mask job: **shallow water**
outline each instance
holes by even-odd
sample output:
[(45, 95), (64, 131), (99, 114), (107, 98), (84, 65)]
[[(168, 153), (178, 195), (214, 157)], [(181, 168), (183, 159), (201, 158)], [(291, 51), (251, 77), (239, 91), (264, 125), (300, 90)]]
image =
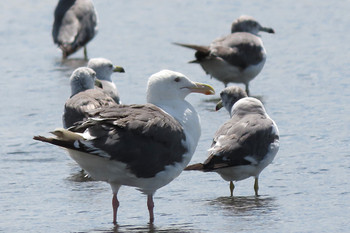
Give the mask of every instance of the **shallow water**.
[(31, 140), (34, 135), (44, 134), (61, 125), (63, 106), (70, 93), (68, 78), (74, 69), (85, 64), (82, 51), (75, 54), (69, 60), (62, 62), (60, 51), (52, 44), (51, 33), (55, 1), (34, 1), (15, 0), (0, 4), (0, 49), (1, 53), (0, 74), (1, 113), (0, 118), (0, 220), (0, 231), (10, 232), (345, 232), (349, 230), (350, 166), (350, 107), (350, 65), (350, 35), (346, 30), (350, 22), (350, 1), (239, 1), (198, 0), (174, 1), (95, 1), (100, 20), (99, 33), (88, 47), (88, 57), (105, 57), (124, 67), (127, 73), (113, 76), (119, 90), (123, 103), (145, 103), (145, 84), (151, 74), (165, 68), (182, 72), (193, 80), (209, 83), (217, 90), (216, 96), (210, 97), (193, 94), (187, 98), (195, 106), (201, 117), (202, 125), (202, 135), (196, 152), (191, 162), (200, 162), (204, 160), (214, 132), (229, 117), (225, 111), (212, 111), (223, 85), (219, 82), (206, 76), (198, 65), (187, 64), (193, 57), (193, 51), (172, 45), (172, 42), (207, 44), (217, 37), (228, 33), (233, 20), (242, 14), (252, 15), (262, 24), (275, 29), (276, 34), (261, 34), (269, 57), (263, 70), (250, 86), (251, 94), (262, 99), (269, 114), (276, 122), (280, 131), (280, 150), (273, 164), (263, 171), (260, 177), (260, 197), (254, 197), (253, 178), (236, 183), (235, 198), (229, 198), (229, 185), (216, 174), (185, 172), (167, 186), (158, 190), (155, 196), (155, 224), (149, 227), (146, 197), (132, 187), (122, 187), (119, 194), (121, 204), (118, 216), (119, 226), (112, 225), (111, 194), (110, 186), (104, 183), (87, 180), (80, 174), (80, 170), (63, 150)]

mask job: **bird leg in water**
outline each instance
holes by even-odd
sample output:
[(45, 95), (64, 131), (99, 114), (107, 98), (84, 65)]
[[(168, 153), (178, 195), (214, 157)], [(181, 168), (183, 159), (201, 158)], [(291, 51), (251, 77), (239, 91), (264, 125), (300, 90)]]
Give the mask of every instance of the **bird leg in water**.
[(112, 200), (113, 214), (113, 224), (116, 224), (117, 222), (117, 210), (119, 206), (119, 202), (117, 198), (117, 196), (114, 192)]
[(150, 223), (151, 225), (154, 221), (154, 217), (153, 208), (154, 208), (153, 195), (148, 195), (147, 198), (147, 206), (149, 211)]
[(230, 187), (229, 185), (230, 189), (231, 197), (233, 196), (233, 191), (235, 187), (232, 181), (230, 181)]
[(245, 84), (245, 90), (248, 96), (250, 96), (249, 91), (249, 84)]
[(258, 191), (259, 187), (258, 182), (258, 177), (256, 177), (255, 180), (254, 185), (255, 195), (258, 196)]
[(87, 60), (88, 60), (87, 51), (87, 49), (85, 45), (84, 48), (84, 59)]

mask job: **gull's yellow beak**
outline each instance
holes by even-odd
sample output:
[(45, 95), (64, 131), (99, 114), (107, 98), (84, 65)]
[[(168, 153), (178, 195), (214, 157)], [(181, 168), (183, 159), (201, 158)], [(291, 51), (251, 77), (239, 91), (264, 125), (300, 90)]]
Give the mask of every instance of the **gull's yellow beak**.
[(223, 103), (221, 99), (216, 105), (215, 111), (216, 110), (217, 111), (221, 109), (223, 107)]
[(98, 88), (103, 88), (103, 86), (100, 80), (99, 79), (95, 79), (95, 86), (100, 87)]
[(211, 95), (215, 94), (215, 91), (213, 87), (207, 84), (200, 83), (194, 82), (195, 85), (191, 87), (188, 88), (191, 92), (200, 93), (207, 95)]
[(125, 71), (123, 67), (119, 66), (115, 66), (114, 70), (112, 71), (115, 72), (124, 73)]

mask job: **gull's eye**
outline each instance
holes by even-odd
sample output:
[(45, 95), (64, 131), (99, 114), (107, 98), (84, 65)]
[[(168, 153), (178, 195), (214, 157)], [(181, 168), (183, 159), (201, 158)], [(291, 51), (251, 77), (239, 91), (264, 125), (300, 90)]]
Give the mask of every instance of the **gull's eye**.
[(108, 65), (109, 68), (113, 68), (113, 65), (111, 64)]
[(173, 80), (176, 82), (180, 82), (180, 78), (178, 77), (177, 77)]

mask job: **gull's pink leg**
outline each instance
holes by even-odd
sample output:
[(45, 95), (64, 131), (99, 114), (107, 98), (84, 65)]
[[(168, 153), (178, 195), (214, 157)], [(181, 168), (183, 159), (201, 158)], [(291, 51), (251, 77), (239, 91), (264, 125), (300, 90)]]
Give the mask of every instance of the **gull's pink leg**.
[(113, 214), (113, 224), (116, 224), (117, 222), (117, 210), (119, 206), (119, 202), (117, 198), (117, 196), (114, 192), (112, 200)]
[(155, 222), (154, 221), (154, 217), (153, 208), (154, 208), (153, 195), (148, 195), (147, 200), (147, 204), (149, 212), (150, 222), (151, 223)]

